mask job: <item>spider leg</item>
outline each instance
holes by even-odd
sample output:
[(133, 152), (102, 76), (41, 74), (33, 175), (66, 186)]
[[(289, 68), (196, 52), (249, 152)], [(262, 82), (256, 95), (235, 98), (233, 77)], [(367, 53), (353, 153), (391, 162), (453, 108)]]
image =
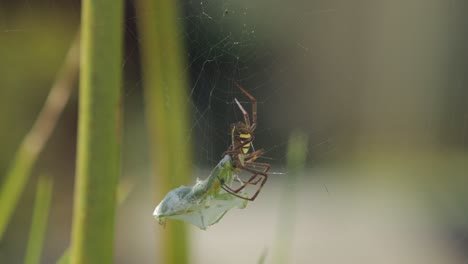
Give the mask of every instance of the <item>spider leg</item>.
[[(263, 173), (267, 173), (271, 167), (271, 165), (266, 163), (250, 162), (245, 162), (248, 164), (258, 167), (262, 167), (264, 168)], [(258, 178), (254, 181), (250, 181), (244, 182), (247, 184), (254, 185), (258, 184), (258, 182), (263, 178)]]
[[(271, 165), (267, 163), (250, 162), (246, 161), (246, 164), (248, 164), (258, 167), (264, 168), (264, 170), (262, 172), (266, 174), (269, 170), (271, 167)], [(250, 179), (246, 181), (236, 180), (236, 181), (246, 185), (255, 185), (263, 178), (256, 178), (256, 179), (254, 182), (255, 177), (251, 177)]]
[(242, 112), (244, 116), (244, 118), (246, 125), (250, 127), (250, 119), (248, 114), (244, 108), (242, 106), (236, 98), (235, 97), (235, 101), (238, 106)]
[(248, 154), (244, 155), (244, 159), (247, 161), (252, 162), (254, 161), (258, 158), (265, 153), (264, 149), (260, 149), (260, 150), (255, 151)]
[[(268, 178), (266, 174), (254, 174), (253, 177), (255, 177), (258, 175), (262, 176), (263, 177), (263, 181), (262, 181), (260, 186), (257, 190), (252, 197), (245, 197), (241, 195), (240, 195), (233, 190), (228, 187), (224, 185), (221, 186), (225, 191), (239, 198), (251, 201), (254, 201), (255, 199), (258, 195), (265, 183), (267, 179)], [(244, 186), (245, 188), (245, 185)]]
[[(255, 151), (246, 155), (244, 155), (244, 160), (247, 160), (243, 163), (253, 164), (251, 165), (256, 166), (266, 168), (263, 172), (266, 173), (269, 169), (269, 164), (264, 163), (260, 163), (254, 162), (256, 159), (264, 153), (264, 150), (262, 149)], [(249, 180), (244, 182), (237, 177), (238, 178), (234, 180), (237, 182), (239, 182), (242, 184), (251, 184), (255, 185), (258, 183), (259, 179), (257, 181), (253, 182), (252, 182)], [(230, 151), (231, 152), (239, 153), (240, 152)], [(231, 154), (233, 153), (229, 153), (225, 152), (225, 154)], [(267, 167), (268, 165), (268, 169)]]
[[(252, 173), (252, 175), (247, 181), (243, 182), (243, 183), (239, 188), (235, 189), (229, 187), (225, 185), (223, 185), (223, 189), (231, 193), (232, 192), (237, 193), (244, 189), (246, 186), (252, 184), (252, 181), (259, 175), (261, 176), (259, 177), (264, 177), (264, 179), (260, 188), (262, 187), (268, 177), (268, 176), (265, 172), (246, 167), (238, 163), (237, 168)], [(259, 180), (257, 180), (255, 184), (252, 185), (256, 185), (257, 184)]]
[(253, 122), (251, 126), (250, 126), (252, 131), (254, 131), (256, 127), (257, 123), (257, 100), (249, 93), (237, 83), (234, 84), (252, 101), (252, 112)]
[(252, 196), (250, 201), (256, 200), (255, 199), (260, 192), (262, 188), (267, 180), (268, 176), (267, 178), (266, 173), (265, 175), (259, 174), (262, 176), (264, 176), (263, 182), (262, 180), (260, 187), (257, 190), (253, 196)]

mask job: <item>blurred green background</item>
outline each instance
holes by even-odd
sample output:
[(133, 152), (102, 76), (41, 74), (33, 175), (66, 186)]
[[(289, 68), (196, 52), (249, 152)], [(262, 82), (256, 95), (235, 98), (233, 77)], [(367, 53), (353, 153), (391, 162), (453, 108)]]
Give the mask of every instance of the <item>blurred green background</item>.
[[(265, 162), (273, 164), (273, 173), (257, 200), (243, 210), (230, 211), (221, 222), (204, 232), (191, 227), (191, 262), (196, 263), (256, 263), (266, 248), (266, 263), (274, 263), (275, 247), (282, 229), (290, 230), (290, 263), (466, 263), (468, 242), (468, 70), (467, 4), (462, 0), (358, 1), (244, 1), (223, 0), (219, 1), (179, 1), (187, 67), (192, 120), (186, 142), (194, 144), (194, 178), (205, 178), (229, 143), (229, 124), (242, 118), (233, 101), (236, 96), (247, 107), (249, 102), (234, 87), (233, 80), (240, 83), (259, 100), (259, 122), (254, 146), (267, 149)], [(32, 126), (79, 27), (81, 1), (5, 1), (0, 4), (0, 184), (22, 139)], [(127, 200), (119, 207), (117, 216), (116, 263), (159, 263), (157, 247), (161, 243), (154, 235), (161, 228), (151, 217), (155, 205), (148, 154), (148, 135), (146, 131), (139, 53), (141, 41), (136, 28), (137, 18), (134, 1), (127, 1), (125, 22), (124, 89), (124, 119), (123, 180), (133, 186)], [(54, 263), (68, 246), (70, 238), (77, 121), (77, 97), (76, 90), (36, 166), (0, 246), (0, 263), (22, 263), (33, 209), (37, 176), (44, 172), (54, 177), (54, 190), (42, 263)], [(296, 128), (302, 129), (309, 137), (306, 173), (298, 179), (290, 180), (285, 165), (287, 137)], [(282, 191), (292, 187), (294, 198), (289, 205), (282, 203)], [(280, 217), (289, 214), (293, 220), (286, 226), (281, 226)]]

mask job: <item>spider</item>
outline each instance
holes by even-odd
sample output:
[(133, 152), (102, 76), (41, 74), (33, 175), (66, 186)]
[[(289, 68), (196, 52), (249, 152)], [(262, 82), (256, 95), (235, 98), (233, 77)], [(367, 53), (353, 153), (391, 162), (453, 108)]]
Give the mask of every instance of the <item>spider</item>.
[[(268, 177), (267, 173), (270, 168), (270, 164), (255, 162), (256, 159), (266, 152), (262, 149), (255, 151), (253, 148), (252, 143), (254, 139), (254, 134), (257, 124), (257, 102), (255, 98), (237, 83), (234, 84), (249, 98), (252, 103), (252, 115), (253, 121), (251, 125), (249, 115), (236, 98), (235, 101), (244, 116), (244, 122), (241, 121), (231, 124), (231, 144), (228, 149), (223, 155), (230, 155), (233, 160), (233, 165), (235, 169), (250, 172), (252, 175), (247, 181), (243, 182), (239, 180), (241, 182), (241, 186), (235, 189), (232, 188), (222, 183), (222, 188), (227, 192), (237, 197), (247, 200), (252, 201), (256, 198), (266, 181)], [(249, 184), (254, 185), (259, 184), (257, 183), (261, 182), (260, 186), (251, 198), (237, 194)], [(263, 168), (263, 170), (258, 170), (253, 168)], [(252, 148), (253, 152), (248, 153)]]

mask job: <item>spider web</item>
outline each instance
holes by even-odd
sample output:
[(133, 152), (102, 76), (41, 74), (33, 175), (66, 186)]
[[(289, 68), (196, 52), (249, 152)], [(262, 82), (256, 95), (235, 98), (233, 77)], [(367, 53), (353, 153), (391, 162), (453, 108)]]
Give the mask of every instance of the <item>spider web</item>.
[[(186, 57), (187, 65), (186, 72), (189, 77), (190, 88), (188, 104), (192, 114), (189, 139), (194, 143), (195, 164), (210, 168), (216, 165), (229, 145), (231, 140), (229, 128), (230, 124), (244, 119), (233, 99), (237, 98), (247, 111), (251, 115), (251, 101), (235, 86), (237, 82), (256, 98), (258, 103), (258, 124), (255, 135), (254, 149), (264, 148), (267, 153), (258, 161), (280, 165), (279, 171), (284, 171), (287, 138), (292, 128), (301, 127), (300, 123), (291, 125), (286, 114), (288, 109), (280, 110), (289, 106), (287, 101), (282, 101), (280, 97), (286, 93), (290, 86), (296, 86), (290, 79), (300, 80), (295, 72), (303, 66), (296, 63), (296, 56), (307, 55), (310, 43), (300, 39), (280, 43), (272, 41), (271, 26), (258, 15), (269, 11), (264, 9), (261, 0), (254, 3), (228, 0), (218, 1), (178, 1), (179, 7), (182, 11), (178, 21), (183, 31), (184, 44), (187, 50)], [(133, 57), (138, 49), (138, 36), (135, 24), (137, 17), (133, 16), (133, 20), (128, 21), (126, 32), (130, 42), (136, 40), (136, 44), (127, 44), (127, 53), (124, 67), (130, 66)], [(322, 155), (330, 150), (330, 145), (325, 132), (318, 132), (311, 141), (311, 149)], [(285, 48), (295, 50), (298, 55), (290, 56), (282, 55), (280, 51)], [(132, 86), (141, 87), (141, 79)], [(285, 21), (279, 21), (277, 25), (283, 25)], [(269, 14), (265, 17), (274, 16), (278, 14)], [(307, 131), (320, 131), (315, 128)]]
[[(265, 148), (264, 162), (275, 164), (284, 164), (287, 139), (292, 128), (299, 127), (317, 134), (311, 139), (310, 154), (315, 155), (323, 155), (332, 150), (327, 131), (322, 131), (324, 126), (320, 124), (299, 124), (301, 117), (305, 113), (299, 108), (291, 108), (291, 101), (283, 100), (290, 90), (296, 91), (288, 98), (299, 97), (295, 94), (305, 89), (301, 83), (305, 82), (301, 69), (306, 68), (302, 61), (309, 60), (315, 43), (305, 36), (307, 32), (299, 29), (297, 34), (290, 27), (292, 23), (303, 25), (312, 17), (318, 14), (333, 14), (334, 10), (329, 7), (318, 9), (312, 5), (311, 10), (296, 10), (291, 6), (280, 10), (276, 7), (270, 8), (267, 1), (207, 0), (209, 1), (178, 1), (178, 7), (182, 11), (178, 21), (183, 29), (183, 40), (187, 49), (186, 58), (190, 87), (188, 103), (193, 116), (189, 138), (194, 144), (196, 163), (210, 168), (217, 164), (230, 142), (229, 124), (243, 120), (242, 114), (234, 103), (234, 98), (238, 99), (247, 111), (251, 113), (251, 102), (235, 87), (234, 81), (240, 84), (258, 100), (258, 124), (253, 145), (255, 149)], [(125, 44), (126, 52), (123, 65), (126, 82), (126, 105), (142, 105), (140, 96), (142, 85), (142, 79), (139, 66), (139, 55), (140, 41), (136, 27), (137, 18), (133, 1), (127, 1), (125, 28)], [(0, 10), (4, 15), (0, 17), (1, 34), (6, 39), (12, 39), (34, 32), (35, 28), (18, 24), (5, 11)], [(80, 3), (75, 1), (62, 4), (69, 9), (74, 21), (78, 22), (80, 15)], [(35, 3), (26, 0), (21, 3), (28, 7), (26, 14), (33, 14)], [(46, 8), (61, 8), (61, 4), (47, 0)], [(289, 30), (291, 34), (283, 39), (276, 32), (285, 32)], [(314, 109), (308, 109), (312, 114)], [(290, 119), (288, 115), (296, 117)]]
[[(281, 118), (274, 117), (274, 112), (283, 112), (276, 107), (280, 104), (280, 90), (283, 94), (289, 85), (282, 76), (290, 75), (297, 66), (292, 63), (278, 52), (278, 46), (283, 44), (271, 42), (269, 28), (259, 16), (265, 10), (260, 2), (252, 3), (248, 2), (225, 0), (227, 1), (188, 1), (181, 3), (185, 14), (181, 20), (185, 28), (185, 43), (188, 50), (188, 69), (191, 80), (191, 89), (190, 93), (193, 113), (192, 135), (195, 139), (195, 147), (198, 164), (205, 164), (211, 167), (217, 164), (221, 155), (230, 143), (229, 124), (243, 120), (243, 116), (234, 102), (234, 98), (238, 99), (247, 111), (251, 115), (251, 102), (239, 90), (234, 84), (235, 81), (240, 84), (258, 100), (258, 126), (255, 132), (254, 149), (263, 148), (267, 151), (263, 158), (263, 162), (283, 165), (289, 129), (276, 130), (276, 126), (282, 122)], [(297, 46), (294, 41), (293, 47), (302, 51), (307, 48), (303, 46)], [(317, 145), (325, 142), (323, 135), (319, 141), (311, 144)]]
[(191, 94), (194, 112), (194, 121), (192, 128), (199, 159), (197, 162), (212, 165), (217, 163), (221, 153), (225, 151), (230, 142), (229, 128), (230, 124), (244, 119), (234, 102), (234, 97), (238, 98), (250, 114), (251, 106), (250, 101), (235, 88), (234, 81), (242, 85), (257, 98), (259, 111), (259, 128), (256, 132), (257, 144), (261, 146), (261, 140), (272, 136), (267, 132), (265, 106), (269, 101), (266, 97), (272, 90), (268, 88), (274, 59), (272, 53), (257, 32), (257, 25), (253, 17), (256, 12), (237, 2), (229, 1), (207, 1), (197, 2), (189, 1), (184, 4), (185, 15), (184, 22), (186, 28), (185, 39), (189, 50), (188, 59), (192, 85)]

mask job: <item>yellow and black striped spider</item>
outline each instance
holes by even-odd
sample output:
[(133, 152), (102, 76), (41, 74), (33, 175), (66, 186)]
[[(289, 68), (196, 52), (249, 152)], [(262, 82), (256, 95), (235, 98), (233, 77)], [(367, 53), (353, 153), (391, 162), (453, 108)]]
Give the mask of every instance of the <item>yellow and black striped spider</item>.
[[(235, 83), (238, 88), (249, 98), (252, 103), (252, 115), (253, 121), (251, 125), (249, 115), (236, 98), (235, 101), (239, 108), (242, 112), (244, 117), (244, 122), (241, 121), (231, 124), (231, 144), (228, 149), (223, 155), (230, 155), (233, 161), (234, 168), (239, 171), (243, 170), (252, 173), (251, 177), (246, 181), (241, 183), (240, 187), (233, 189), (223, 183), (222, 188), (227, 192), (235, 196), (243, 199), (252, 201), (256, 198), (266, 181), (268, 177), (267, 173), (270, 168), (270, 164), (255, 162), (256, 159), (266, 152), (262, 149), (248, 153), (252, 149), (253, 151), (252, 143), (254, 139), (254, 134), (257, 124), (257, 102), (255, 98), (243, 88), (239, 84)], [(260, 186), (254, 194), (250, 197), (244, 197), (238, 193), (248, 185), (255, 185), (261, 182)], [(263, 168), (263, 170), (259, 170), (256, 168)]]

